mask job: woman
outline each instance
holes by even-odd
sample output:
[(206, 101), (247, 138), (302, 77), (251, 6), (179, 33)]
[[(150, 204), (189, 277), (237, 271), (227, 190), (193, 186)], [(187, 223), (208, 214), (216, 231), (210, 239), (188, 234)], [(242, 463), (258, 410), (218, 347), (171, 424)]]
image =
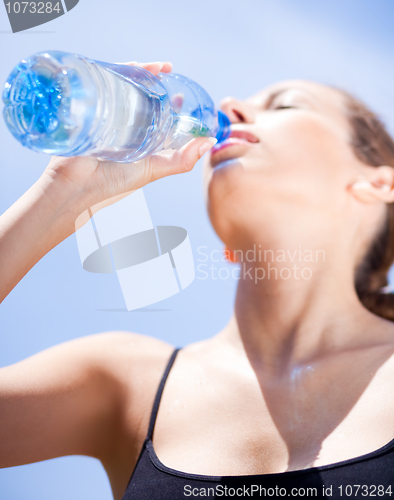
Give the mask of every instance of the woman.
[[(7, 467), (68, 455), (80, 454), (99, 458), (107, 471), (115, 499), (144, 498), (174, 499), (189, 496), (303, 496), (301, 489), (312, 488), (308, 496), (344, 496), (347, 485), (360, 496), (390, 496), (394, 459), (394, 329), (390, 295), (381, 288), (387, 285), (386, 275), (394, 256), (394, 144), (381, 123), (370, 111), (343, 91), (310, 82), (292, 81), (273, 85), (245, 101), (226, 99), (221, 106), (232, 122), (232, 138), (222, 146), (213, 146), (205, 165), (208, 208), (213, 227), (226, 246), (228, 258), (242, 265), (233, 316), (229, 324), (213, 338), (187, 346), (177, 353), (171, 345), (150, 337), (123, 332), (105, 333), (67, 342), (0, 370), (1, 417), (0, 434), (0, 466)], [(43, 255), (73, 232), (77, 215), (96, 203), (144, 185), (160, 177), (188, 171), (213, 143), (201, 137), (168, 156), (157, 154), (130, 167), (89, 158), (54, 158), (36, 184), (1, 217), (1, 293), (2, 299)], [(170, 63), (143, 65), (154, 73), (171, 70)]]

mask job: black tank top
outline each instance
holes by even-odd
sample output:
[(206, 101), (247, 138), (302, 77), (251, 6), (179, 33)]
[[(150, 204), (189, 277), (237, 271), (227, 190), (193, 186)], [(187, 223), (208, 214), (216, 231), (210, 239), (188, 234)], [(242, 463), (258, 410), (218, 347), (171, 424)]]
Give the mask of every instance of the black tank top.
[(151, 415), (147, 436), (122, 500), (167, 500), (209, 498), (280, 498), (284, 497), (341, 498), (383, 498), (390, 499), (394, 491), (394, 439), (380, 449), (362, 456), (328, 465), (320, 466), (301, 470), (269, 474), (232, 476), (208, 476), (177, 471), (166, 466), (158, 459), (152, 444), (152, 436), (161, 398), (165, 383), (179, 349), (175, 349), (168, 363), (157, 391)]

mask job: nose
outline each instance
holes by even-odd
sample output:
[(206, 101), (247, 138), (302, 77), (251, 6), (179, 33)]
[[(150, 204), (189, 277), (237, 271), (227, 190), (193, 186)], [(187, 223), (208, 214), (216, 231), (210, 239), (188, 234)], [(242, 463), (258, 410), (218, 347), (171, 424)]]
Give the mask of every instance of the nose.
[(244, 101), (238, 100), (232, 97), (228, 97), (223, 100), (220, 104), (222, 110), (229, 118), (232, 123), (254, 123), (256, 116), (256, 112), (253, 106), (249, 104)]

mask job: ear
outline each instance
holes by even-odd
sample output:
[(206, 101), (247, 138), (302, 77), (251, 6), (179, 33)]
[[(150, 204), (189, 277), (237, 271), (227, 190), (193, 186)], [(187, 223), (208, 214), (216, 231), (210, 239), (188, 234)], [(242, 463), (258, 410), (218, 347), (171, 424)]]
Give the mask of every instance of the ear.
[(363, 176), (358, 177), (356, 181), (351, 184), (348, 188), (357, 199), (365, 203), (383, 202), (388, 203), (394, 202), (394, 168), (384, 165), (377, 167), (368, 167)]

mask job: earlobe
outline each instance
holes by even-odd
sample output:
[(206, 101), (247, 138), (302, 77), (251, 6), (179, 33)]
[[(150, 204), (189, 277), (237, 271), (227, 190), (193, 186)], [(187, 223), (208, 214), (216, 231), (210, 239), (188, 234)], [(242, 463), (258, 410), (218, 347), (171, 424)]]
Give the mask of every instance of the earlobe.
[(371, 203), (375, 202), (380, 199), (376, 197), (375, 188), (369, 181), (365, 180), (358, 180), (349, 186), (349, 189), (355, 198), (359, 201), (366, 203)]
[(372, 187), (371, 183), (365, 180), (357, 181), (353, 184), (351, 186), (352, 190), (367, 190), (371, 188)]

